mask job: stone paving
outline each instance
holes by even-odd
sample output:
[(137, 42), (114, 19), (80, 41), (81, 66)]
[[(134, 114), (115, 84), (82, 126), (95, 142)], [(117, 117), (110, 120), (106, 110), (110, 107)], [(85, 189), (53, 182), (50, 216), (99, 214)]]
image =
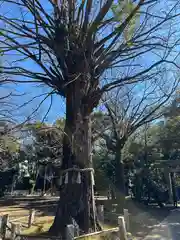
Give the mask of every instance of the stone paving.
[(172, 210), (169, 216), (160, 223), (156, 225), (154, 225), (152, 231), (142, 240), (180, 240), (180, 209), (174, 209), (176, 210)]

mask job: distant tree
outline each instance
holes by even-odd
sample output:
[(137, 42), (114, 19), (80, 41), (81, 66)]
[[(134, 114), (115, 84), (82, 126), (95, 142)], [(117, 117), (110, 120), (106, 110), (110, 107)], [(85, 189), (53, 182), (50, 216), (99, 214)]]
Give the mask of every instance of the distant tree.
[(63, 125), (63, 119), (58, 119), (55, 124), (51, 125), (39, 122), (29, 123), (23, 126), (21, 130), (23, 133), (20, 155), (21, 168), (24, 166), (25, 171), (22, 170), (21, 173), (27, 175), (30, 179), (34, 189), (36, 184), (36, 180), (40, 177), (40, 174), (43, 179), (45, 175), (44, 170), (45, 172), (46, 165), (48, 169), (51, 163), (53, 169), (56, 165), (60, 167), (62, 163), (62, 143), (63, 133), (62, 129)]
[(39, 161), (44, 162), (48, 160), (52, 162), (59, 161), (59, 164), (62, 163), (62, 140), (63, 134), (62, 125), (60, 125), (64, 122), (60, 120), (57, 120), (56, 124), (52, 125), (52, 126), (45, 124), (38, 123), (38, 122), (34, 124), (28, 124), (28, 129), (31, 130), (34, 138), (33, 146), (36, 154)]
[(169, 119), (170, 118), (172, 119), (174, 117), (180, 116), (180, 96), (178, 88), (175, 95), (174, 94), (174, 98), (171, 103), (171, 104), (168, 105), (164, 114), (165, 119)]
[(163, 206), (163, 202), (167, 202), (169, 198), (168, 197), (168, 186), (164, 174), (164, 169), (158, 167), (159, 160), (161, 160), (163, 156), (158, 144), (159, 140), (159, 133), (160, 127), (158, 123), (154, 123), (147, 127), (141, 127), (138, 131), (138, 138), (132, 135), (127, 141), (123, 150), (124, 161), (125, 169), (129, 171), (128, 177), (130, 181), (130, 188), (131, 192), (135, 198), (139, 201), (144, 201), (148, 204), (152, 199), (156, 201), (161, 208)]
[[(161, 150), (163, 157), (166, 160), (175, 160), (180, 159), (180, 119), (179, 108), (178, 106), (177, 111), (174, 111), (174, 100), (171, 106), (170, 104), (170, 112), (166, 118), (165, 117), (164, 122), (161, 126), (159, 130), (159, 140), (157, 144)], [(172, 107), (173, 109), (173, 114), (172, 111)]]
[(20, 144), (19, 143), (17, 138), (11, 133), (7, 133), (8, 129), (8, 125), (7, 122), (1, 122), (0, 127), (1, 128), (0, 131), (1, 136), (0, 137), (0, 170), (6, 170), (10, 168), (14, 167), (17, 162), (19, 149)]
[[(140, 84), (137, 86), (126, 86), (120, 89), (122, 91), (116, 90), (106, 96), (104, 101), (104, 105), (106, 108), (106, 114), (100, 119), (105, 119), (100, 121), (101, 127), (99, 130), (99, 136), (104, 139), (103, 147), (107, 148), (107, 151), (115, 157), (111, 162), (112, 173), (110, 175), (114, 176), (113, 184), (115, 184), (116, 188), (121, 194), (125, 196), (124, 161), (122, 156), (122, 152), (125, 144), (130, 136), (136, 131), (144, 125), (145, 127), (153, 121), (163, 117), (170, 100), (177, 87), (178, 81), (166, 81), (167, 79), (160, 75), (160, 76), (153, 80), (145, 83)], [(106, 124), (103, 128), (103, 124), (106, 118)], [(146, 133), (146, 129), (144, 129), (144, 133)], [(146, 157), (144, 152), (144, 154), (144, 160)], [(148, 140), (145, 138), (146, 142)]]

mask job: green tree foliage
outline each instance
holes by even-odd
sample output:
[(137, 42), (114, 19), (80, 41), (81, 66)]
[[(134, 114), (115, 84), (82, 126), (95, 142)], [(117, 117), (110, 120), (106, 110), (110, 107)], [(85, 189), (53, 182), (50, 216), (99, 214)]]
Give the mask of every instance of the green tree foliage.
[[(35, 185), (41, 167), (51, 163), (53, 165), (62, 165), (62, 144), (63, 132), (62, 127), (63, 129), (64, 119), (58, 119), (53, 125), (49, 125), (44, 123), (39, 122), (29, 123), (24, 126), (22, 130), (24, 134), (24, 136), (21, 147), (20, 151), (21, 173), (24, 176), (28, 176)], [(28, 138), (31, 141), (27, 141)], [(23, 173), (23, 169), (25, 169), (24, 171)], [(43, 175), (44, 173), (40, 174)]]
[[(146, 136), (147, 138), (147, 144), (145, 145), (144, 137), (145, 129), (141, 128), (138, 134), (135, 139), (129, 139), (129, 140), (124, 149), (124, 155), (126, 163), (131, 166), (131, 171), (135, 171), (134, 177), (134, 181), (140, 181), (138, 182), (134, 182), (135, 189), (141, 189), (137, 186), (143, 186), (145, 178), (145, 186), (147, 190), (145, 192), (147, 193), (155, 190), (162, 198), (167, 199), (167, 183), (164, 176), (164, 171), (162, 163), (163, 160), (167, 160), (171, 161), (178, 160), (180, 156), (180, 148), (179, 135), (180, 131), (179, 124), (179, 108), (177, 98), (168, 106), (165, 118), (151, 125), (147, 130)], [(175, 183), (177, 187), (179, 184), (179, 176), (177, 173), (175, 176)], [(147, 183), (147, 179), (152, 186), (150, 191)], [(137, 194), (141, 194), (137, 197), (142, 198), (143, 191), (141, 191)], [(161, 168), (159, 169), (157, 163), (161, 160)]]
[(14, 167), (14, 164), (17, 163), (18, 154), (20, 145), (17, 138), (12, 134), (14, 133), (7, 133), (7, 129), (8, 123), (4, 122), (1, 122), (1, 127), (0, 125), (1, 130), (0, 143), (0, 170), (4, 171), (6, 169)]
[(48, 160), (52, 162), (57, 160), (61, 161), (62, 152), (62, 148), (63, 126), (63, 119), (61, 120), (57, 120), (55, 124), (51, 126), (46, 124), (36, 123), (28, 126), (28, 130), (29, 128), (32, 132), (32, 134), (34, 137), (34, 141), (33, 146), (35, 149), (35, 153), (37, 156), (38, 160), (43, 162), (44, 161)]
[[(130, 1), (125, 2), (127, 1), (122, 2), (121, 0), (120, 0), (116, 2), (118, 3), (114, 3), (111, 8), (114, 15), (114, 21), (118, 23), (117, 28), (117, 33), (119, 28), (119, 27), (122, 22), (130, 15), (136, 6), (136, 5), (134, 2)], [(140, 13), (138, 12), (136, 12), (133, 17), (129, 22), (129, 23), (125, 29), (124, 32), (125, 41), (126, 40), (128, 45), (131, 46), (132, 42), (129, 40), (131, 40), (133, 35), (135, 31), (135, 29), (137, 25), (138, 22), (139, 24)]]
[(164, 157), (164, 159), (179, 159), (180, 157), (180, 134), (179, 130), (180, 126), (180, 117), (178, 116), (177, 116), (170, 119), (167, 119), (164, 124), (165, 125), (161, 127), (159, 133), (160, 138), (159, 141), (159, 148), (162, 149), (162, 153)]
[(165, 119), (163, 124), (161, 124), (159, 131), (159, 146), (162, 151), (165, 160), (166, 159), (179, 159), (180, 157), (180, 130), (179, 132), (180, 124), (180, 114), (179, 97), (177, 94), (174, 100), (173, 100), (171, 104), (167, 109), (166, 113), (165, 114)]

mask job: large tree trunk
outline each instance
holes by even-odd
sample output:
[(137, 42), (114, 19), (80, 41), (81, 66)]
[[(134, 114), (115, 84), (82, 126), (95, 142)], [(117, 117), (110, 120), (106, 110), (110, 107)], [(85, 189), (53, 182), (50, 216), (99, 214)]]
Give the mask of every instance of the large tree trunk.
[(123, 207), (125, 203), (125, 181), (124, 168), (124, 164), (121, 155), (122, 149), (121, 144), (117, 144), (117, 146), (115, 154), (115, 162), (114, 160), (115, 168), (115, 177), (114, 182), (116, 189), (116, 197), (121, 209), (123, 209)]
[[(73, 85), (71, 84), (68, 88), (66, 96), (66, 117), (65, 132), (63, 142), (63, 155), (62, 170), (65, 171), (71, 168), (76, 168), (83, 169), (92, 168), (91, 153), (91, 137), (90, 114), (92, 109), (89, 110), (83, 100), (84, 98), (84, 92), (82, 91), (83, 87), (81, 86), (82, 82), (77, 81)], [(49, 232), (54, 235), (61, 235), (64, 240), (65, 238), (66, 225), (73, 223), (74, 219), (79, 226), (82, 233), (86, 233), (92, 231), (94, 231), (98, 224), (96, 224), (96, 218), (94, 215), (94, 207), (92, 186), (91, 175), (91, 171), (85, 171), (80, 173), (81, 179), (77, 180), (78, 178), (78, 171), (69, 171), (68, 174), (68, 184), (66, 178), (66, 184), (64, 178), (61, 186), (60, 197), (56, 214), (54, 222)]]

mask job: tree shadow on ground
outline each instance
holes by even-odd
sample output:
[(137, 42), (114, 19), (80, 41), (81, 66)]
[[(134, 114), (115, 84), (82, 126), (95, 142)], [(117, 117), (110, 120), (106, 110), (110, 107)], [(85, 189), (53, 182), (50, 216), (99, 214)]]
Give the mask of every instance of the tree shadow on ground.
[(180, 238), (180, 214), (179, 209), (174, 211), (173, 212), (172, 210), (170, 215), (160, 223), (156, 225), (150, 227), (151, 229), (150, 233), (144, 238), (142, 239), (147, 240), (154, 240), (152, 239), (161, 240), (179, 240)]
[[(144, 240), (147, 235), (159, 224), (171, 214), (171, 212), (174, 208), (173, 206), (167, 205), (162, 208), (161, 208), (156, 204), (147, 205), (135, 201), (130, 198), (126, 198), (125, 205), (124, 203), (124, 208), (129, 210), (130, 216), (130, 227), (131, 225), (130, 231), (134, 237), (139, 240), (139, 239), (143, 239)], [(108, 211), (114, 211), (114, 207), (117, 210), (114, 212), (118, 215), (122, 214), (122, 210), (121, 202), (117, 201), (112, 201), (110, 202), (108, 207)], [(116, 227), (117, 225), (117, 220), (113, 222), (116, 223)], [(154, 239), (156, 238), (151, 238)]]
[[(146, 206), (147, 205), (142, 204), (132, 201), (126, 201), (126, 207), (129, 211), (131, 215), (130, 216), (130, 221), (131, 231), (132, 235), (136, 237), (138, 239), (146, 239), (145, 237), (149, 234), (155, 229), (159, 230), (159, 232), (153, 232), (153, 236), (150, 237), (153, 237), (148, 239), (163, 239), (165, 240), (166, 238), (159, 238), (160, 234), (160, 232), (164, 232), (165, 230), (161, 224), (162, 223), (168, 218), (172, 215), (172, 210), (175, 208), (171, 206), (166, 206), (162, 208), (154, 204)], [(178, 238), (173, 238), (176, 239), (180, 239), (180, 235)], [(166, 233), (166, 231), (164, 235), (168, 234)], [(172, 238), (167, 238), (167, 239), (171, 239)], [(176, 223), (176, 221), (173, 222)]]
[(16, 208), (22, 207), (25, 208), (30, 209), (34, 208), (35, 210), (40, 211), (44, 213), (44, 215), (49, 215), (51, 211), (53, 215), (57, 205), (58, 198), (52, 197), (37, 197), (31, 196), (33, 197), (28, 197), (24, 196), (26, 197), (5, 197), (0, 199), (0, 207), (8, 207), (10, 206), (14, 208), (13, 210), (16, 211), (15, 207)]

